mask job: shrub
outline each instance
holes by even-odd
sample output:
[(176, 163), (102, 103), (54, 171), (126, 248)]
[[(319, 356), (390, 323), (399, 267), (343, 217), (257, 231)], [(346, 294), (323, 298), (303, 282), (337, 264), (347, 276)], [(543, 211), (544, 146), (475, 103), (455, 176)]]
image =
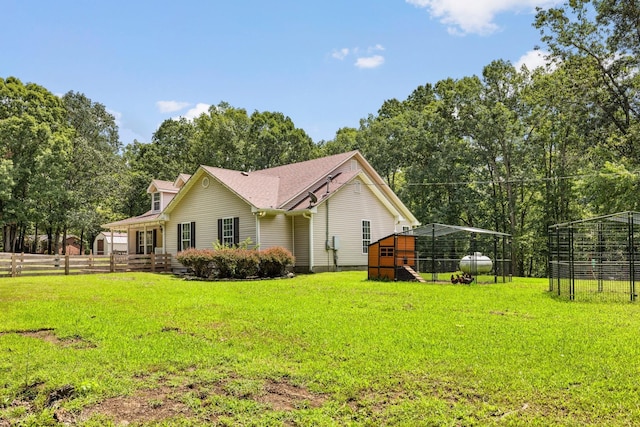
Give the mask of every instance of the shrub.
[(192, 248), (179, 252), (176, 256), (177, 260), (186, 267), (191, 268), (197, 277), (206, 278), (213, 276), (214, 265), (212, 261), (213, 250), (201, 250)]
[(245, 278), (257, 275), (259, 265), (259, 258), (256, 250), (232, 248), (228, 247), (222, 247), (213, 251), (212, 260), (218, 278)]
[(254, 249), (236, 249), (237, 262), (236, 267), (236, 275), (233, 277), (240, 278), (244, 278), (257, 276), (259, 270), (260, 264), (260, 259), (258, 251)]
[(294, 263), (295, 259), (293, 255), (286, 249), (281, 247), (271, 247), (260, 252), (260, 275), (263, 277), (278, 277), (283, 276), (286, 272), (286, 267)]
[(197, 277), (206, 278), (212, 277), (223, 278), (233, 278), (242, 279), (259, 275), (263, 277), (280, 277), (286, 273), (286, 267), (294, 262), (294, 257), (289, 251), (281, 247), (273, 247), (260, 252), (255, 249), (249, 249), (245, 247), (231, 247), (219, 245), (212, 249), (196, 249), (192, 248), (179, 252), (175, 258), (186, 267), (191, 268)]

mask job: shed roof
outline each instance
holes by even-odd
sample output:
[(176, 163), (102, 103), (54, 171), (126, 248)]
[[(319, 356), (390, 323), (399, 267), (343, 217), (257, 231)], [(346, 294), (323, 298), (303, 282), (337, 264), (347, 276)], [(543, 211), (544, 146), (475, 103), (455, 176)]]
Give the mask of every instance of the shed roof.
[(640, 225), (640, 212), (632, 211), (625, 211), (621, 212), (586, 219), (578, 220), (564, 223), (556, 224), (549, 227), (554, 228), (570, 226), (570, 225), (575, 224), (597, 221), (608, 221), (626, 223), (631, 223), (635, 224)]
[(458, 226), (435, 223), (431, 223), (399, 234), (411, 234), (419, 236), (438, 237), (460, 232), (494, 235), (499, 236), (510, 236), (510, 234), (489, 230), (467, 226)]

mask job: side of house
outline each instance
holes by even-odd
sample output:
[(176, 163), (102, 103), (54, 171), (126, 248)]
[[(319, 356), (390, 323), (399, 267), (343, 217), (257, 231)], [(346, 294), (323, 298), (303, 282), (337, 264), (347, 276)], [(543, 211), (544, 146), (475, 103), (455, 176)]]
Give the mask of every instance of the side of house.
[[(105, 225), (108, 230), (127, 231), (135, 240), (129, 243), (129, 252), (148, 253), (153, 250), (174, 254), (191, 247), (202, 249), (211, 248), (217, 242), (234, 246), (247, 240), (264, 250), (277, 245), (288, 249), (296, 258), (295, 269), (300, 272), (314, 272), (366, 268), (368, 245), (381, 237), (419, 225), (417, 220), (357, 150), (328, 157), (252, 172), (235, 171), (202, 166), (191, 176), (182, 175), (173, 183), (154, 180), (148, 189), (152, 202), (152, 209), (144, 215)], [(174, 256), (172, 263), (175, 268), (181, 267)]]

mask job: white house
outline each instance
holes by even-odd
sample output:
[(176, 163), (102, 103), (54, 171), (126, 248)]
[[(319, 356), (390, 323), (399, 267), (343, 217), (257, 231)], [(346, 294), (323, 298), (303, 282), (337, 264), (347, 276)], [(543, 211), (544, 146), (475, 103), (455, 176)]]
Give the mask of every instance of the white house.
[[(200, 166), (192, 176), (180, 175), (174, 183), (154, 180), (147, 190), (151, 197), (151, 210), (143, 215), (103, 225), (107, 230), (124, 231), (136, 239), (130, 239), (127, 250), (131, 253), (169, 253), (174, 255), (187, 248), (212, 248), (215, 241), (232, 245), (249, 239), (261, 249), (278, 246), (288, 249), (296, 258), (295, 270), (303, 272), (333, 271), (339, 269), (366, 269), (368, 245), (385, 236), (417, 226), (419, 222), (357, 150), (336, 155), (252, 172), (238, 171), (204, 166)], [(176, 268), (180, 266), (174, 256), (172, 263)]]

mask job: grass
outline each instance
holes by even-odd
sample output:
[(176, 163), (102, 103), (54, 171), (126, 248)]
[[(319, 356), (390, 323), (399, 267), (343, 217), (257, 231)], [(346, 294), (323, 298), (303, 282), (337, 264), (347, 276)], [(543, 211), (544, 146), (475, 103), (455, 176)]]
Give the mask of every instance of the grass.
[(421, 284), (405, 282), (369, 282), (361, 271), (300, 276), (285, 280), (218, 282), (185, 281), (169, 276), (144, 273), (13, 279), (0, 280), (0, 424), (55, 425), (58, 421), (73, 425), (257, 425), (568, 425), (632, 425), (640, 423), (639, 377), (640, 365), (640, 305), (628, 303), (613, 304), (568, 302), (555, 299), (547, 292), (548, 280), (514, 278), (513, 282), (484, 285)]

